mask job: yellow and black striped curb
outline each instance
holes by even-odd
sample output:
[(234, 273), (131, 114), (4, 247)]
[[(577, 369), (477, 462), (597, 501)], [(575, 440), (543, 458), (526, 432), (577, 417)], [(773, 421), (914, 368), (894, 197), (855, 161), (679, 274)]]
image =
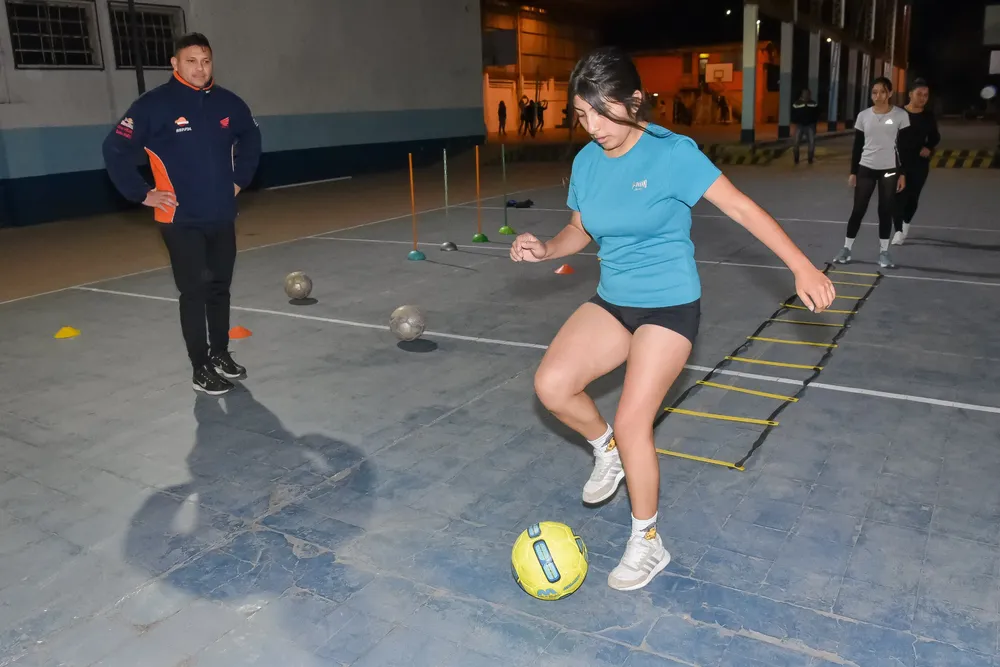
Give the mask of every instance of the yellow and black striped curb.
[(782, 155), (786, 148), (766, 148), (754, 149), (750, 147), (744, 147), (728, 145), (717, 145), (700, 146), (701, 150), (716, 164), (727, 165), (742, 165), (765, 166), (770, 164)]
[(997, 161), (995, 152), (988, 150), (961, 150), (946, 149), (934, 151), (929, 160), (931, 168), (987, 168), (1000, 167)]
[[(735, 144), (698, 144), (699, 149), (716, 164), (739, 166), (767, 166), (779, 161), (784, 162), (791, 160), (792, 146), (764, 147), (754, 147)], [(506, 147), (506, 162), (571, 162), (577, 153), (586, 143), (553, 143), (519, 144)], [(1000, 160), (994, 150), (958, 150), (946, 149), (935, 151), (929, 160), (931, 168), (1000, 168)], [(484, 150), (483, 164), (493, 166), (501, 164), (499, 145)], [(816, 147), (816, 159), (850, 155), (849, 150), (839, 151), (834, 148)], [(801, 146), (800, 150), (803, 154), (806, 148)]]

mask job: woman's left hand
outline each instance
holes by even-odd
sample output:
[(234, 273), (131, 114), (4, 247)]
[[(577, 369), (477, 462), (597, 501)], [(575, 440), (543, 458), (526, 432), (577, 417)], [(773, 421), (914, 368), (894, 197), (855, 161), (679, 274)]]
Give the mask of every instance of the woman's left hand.
[(810, 266), (796, 273), (795, 278), (796, 291), (803, 304), (813, 312), (818, 313), (822, 312), (830, 306), (836, 297), (836, 292), (832, 282), (828, 276), (814, 267)]
[(898, 179), (896, 193), (903, 191), (906, 185), (906, 180), (904, 175), (900, 175)]

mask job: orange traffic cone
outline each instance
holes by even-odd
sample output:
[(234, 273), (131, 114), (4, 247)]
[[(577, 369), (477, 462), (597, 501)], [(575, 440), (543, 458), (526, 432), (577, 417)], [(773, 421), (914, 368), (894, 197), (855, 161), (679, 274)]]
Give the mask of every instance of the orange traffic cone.
[(237, 326), (230, 329), (229, 335), (231, 339), (243, 339), (252, 336), (252, 332), (248, 329), (242, 326)]
[(572, 274), (576, 271), (568, 264), (564, 264), (557, 268), (555, 272), (556, 274), (565, 275)]

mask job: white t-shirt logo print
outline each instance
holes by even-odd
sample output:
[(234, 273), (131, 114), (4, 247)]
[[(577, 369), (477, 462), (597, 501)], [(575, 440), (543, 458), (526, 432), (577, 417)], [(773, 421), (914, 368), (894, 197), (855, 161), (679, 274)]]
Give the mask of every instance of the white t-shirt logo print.
[(892, 119), (890, 118), (885, 121), (886, 126), (887, 125), (892, 125), (893, 123)]
[(648, 185), (648, 179), (642, 179), (644, 180), (634, 182), (632, 185), (632, 191), (638, 191), (646, 189)]

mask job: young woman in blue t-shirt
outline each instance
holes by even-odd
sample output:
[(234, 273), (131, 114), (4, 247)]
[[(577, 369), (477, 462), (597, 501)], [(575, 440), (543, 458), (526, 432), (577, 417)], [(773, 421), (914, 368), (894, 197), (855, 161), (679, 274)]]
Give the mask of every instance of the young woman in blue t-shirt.
[[(575, 158), (569, 188), (570, 223), (547, 243), (526, 232), (514, 240), (510, 255), (515, 262), (552, 260), (581, 252), (593, 239), (600, 247), (601, 274), (597, 294), (574, 313), (555, 336), (535, 375), (535, 389), (540, 400), (557, 418), (587, 439), (595, 451), (595, 467), (583, 490), (583, 502), (594, 505), (610, 498), (625, 479), (632, 505), (632, 533), (620, 563), (609, 575), (609, 586), (623, 591), (642, 588), (669, 563), (670, 556), (656, 532), (660, 471), (651, 427), (668, 390), (687, 362), (699, 327), (701, 290), (690, 233), (692, 208), (703, 196), (761, 240), (794, 272), (797, 295), (815, 312), (826, 310), (836, 295), (831, 281), (796, 247), (774, 219), (732, 185), (690, 139), (648, 122), (639, 74), (628, 55), (606, 47), (579, 61), (570, 80), (571, 101), (582, 126), (594, 139)], [(593, 381), (626, 362), (627, 369), (613, 429), (584, 390)]]

